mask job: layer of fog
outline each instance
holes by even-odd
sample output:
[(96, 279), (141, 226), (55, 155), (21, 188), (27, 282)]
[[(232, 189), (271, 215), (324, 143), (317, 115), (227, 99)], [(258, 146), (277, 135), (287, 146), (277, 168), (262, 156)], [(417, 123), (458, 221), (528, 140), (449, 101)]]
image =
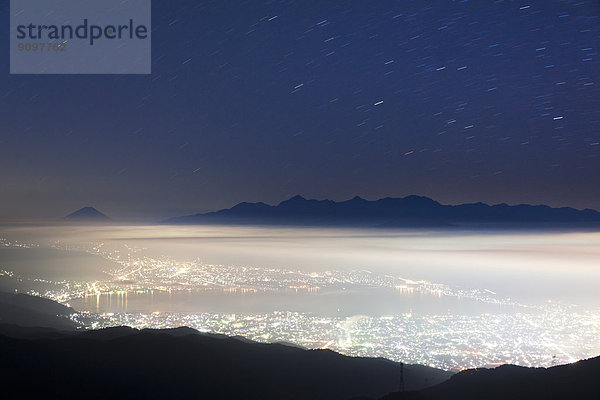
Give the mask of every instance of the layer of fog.
[[(344, 270), (363, 269), (418, 280), (422, 279), (467, 289), (489, 289), (504, 297), (510, 297), (521, 301), (538, 303), (550, 300), (598, 306), (600, 301), (596, 293), (600, 283), (600, 233), (586, 232), (481, 232), (335, 229), (197, 226), (71, 226), (61, 224), (50, 226), (17, 226), (0, 228), (0, 238), (38, 244), (43, 248), (55, 245), (83, 248), (93, 243), (102, 243), (108, 248), (122, 249), (124, 245), (142, 249), (140, 253), (151, 257), (165, 256), (183, 262), (198, 260), (213, 264), (292, 269), (306, 271)], [(88, 271), (90, 276), (108, 267), (105, 263), (81, 256), (76, 263), (80, 271)], [(7, 258), (6, 253), (0, 252), (0, 268), (25, 268), (26, 261), (14, 261), (14, 254)], [(37, 267), (40, 276), (49, 276), (47, 269), (57, 269), (56, 263), (37, 262), (35, 267), (27, 266), (27, 272), (34, 275)]]

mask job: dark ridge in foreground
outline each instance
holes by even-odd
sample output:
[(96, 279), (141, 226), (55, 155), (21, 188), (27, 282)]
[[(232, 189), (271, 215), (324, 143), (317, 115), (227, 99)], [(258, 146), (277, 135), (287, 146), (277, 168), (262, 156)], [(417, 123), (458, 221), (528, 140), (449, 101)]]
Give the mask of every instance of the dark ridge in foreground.
[[(35, 339), (1, 335), (5, 327), (0, 326), (0, 373), (5, 381), (19, 388), (24, 399), (33, 396), (99, 398), (190, 399), (348, 399), (361, 396), (377, 398), (397, 388), (400, 374), (399, 364), (383, 359), (347, 357), (328, 350), (306, 350), (279, 344), (263, 344), (244, 341), (224, 336), (202, 334), (187, 328), (170, 330), (136, 330), (129, 328), (112, 328), (75, 334), (52, 335), (46, 339), (39, 331)], [(416, 365), (404, 366), (405, 378), (415, 389), (444, 381), (452, 373)]]
[[(466, 370), (456, 374), (419, 365), (404, 365), (404, 380), (407, 391), (394, 392), (400, 385), (400, 364), (384, 359), (347, 357), (329, 350), (309, 350), (282, 344), (263, 344), (228, 336), (202, 333), (190, 328), (157, 330), (122, 327), (91, 331), (63, 330), (52, 327), (51, 319), (62, 320), (74, 310), (48, 300), (21, 294), (0, 293), (0, 376), (18, 390), (21, 397), (115, 399), (127, 398), (152, 399), (320, 399), (441, 400), (490, 400), (513, 399), (543, 400), (560, 399), (600, 399), (600, 357), (550, 368), (528, 368), (506, 365), (493, 369)], [(46, 327), (32, 327), (18, 326), (24, 316), (12, 313), (14, 306), (23, 311), (28, 323), (34, 322), (37, 316)]]
[[(309, 350), (282, 344), (263, 344), (240, 338), (201, 333), (191, 328), (182, 328), (163, 330), (139, 330), (123, 327), (91, 331), (83, 331), (61, 325), (74, 310), (46, 299), (20, 294), (0, 293), (0, 376), (13, 387), (19, 388), (21, 398), (100, 398), (187, 399), (347, 399), (358, 397), (377, 398), (399, 388), (400, 364), (385, 359), (347, 357), (329, 350)], [(418, 365), (406, 365), (403, 370), (409, 389), (417, 390), (447, 380), (453, 373)], [(23, 317), (29, 326), (39, 318), (37, 327), (23, 326)], [(18, 307), (21, 313), (13, 313), (11, 307)]]
[(0, 324), (10, 324), (19, 327), (26, 327), (49, 328), (60, 330), (74, 330), (76, 326), (73, 322), (65, 317), (76, 312), (72, 308), (64, 306), (51, 300), (39, 297), (23, 294), (19, 294), (0, 292)]
[(393, 393), (382, 398), (381, 400), (496, 400), (513, 399), (542, 400), (567, 399), (596, 400), (600, 399), (600, 356), (575, 363), (547, 368), (528, 368), (511, 365), (504, 365), (494, 369), (483, 368), (463, 371), (453, 376), (445, 382), (418, 392)]
[(110, 218), (104, 214), (92, 207), (84, 207), (64, 217), (64, 220), (75, 221), (110, 221)]
[(241, 203), (229, 209), (168, 219), (165, 223), (176, 224), (219, 224), (308, 225), (355, 226), (390, 228), (395, 227), (420, 228), (439, 227), (525, 227), (540, 228), (585, 227), (596, 228), (600, 227), (600, 212), (591, 209), (579, 210), (567, 207), (553, 208), (543, 205), (519, 205), (511, 206), (506, 204), (490, 205), (479, 203), (455, 205), (443, 205), (429, 198), (420, 196), (410, 196), (403, 198), (386, 198), (374, 201), (370, 201), (357, 197), (350, 200), (339, 202), (328, 200), (308, 200), (299, 195), (273, 206), (262, 203)]

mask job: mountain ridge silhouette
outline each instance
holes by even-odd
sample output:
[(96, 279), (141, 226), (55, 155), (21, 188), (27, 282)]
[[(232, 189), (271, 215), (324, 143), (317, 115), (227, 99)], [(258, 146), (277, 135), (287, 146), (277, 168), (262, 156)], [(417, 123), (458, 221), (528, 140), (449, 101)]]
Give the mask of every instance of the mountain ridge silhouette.
[(169, 224), (229, 224), (290, 225), (317, 225), (381, 227), (490, 227), (512, 226), (553, 227), (600, 227), (600, 212), (590, 209), (578, 210), (571, 207), (552, 208), (546, 205), (530, 205), (526, 204), (514, 205), (503, 204), (490, 205), (480, 202), (455, 205), (444, 205), (428, 197), (413, 195), (401, 198), (388, 197), (371, 201), (356, 196), (349, 200), (338, 202), (327, 200), (306, 199), (299, 194), (276, 205), (269, 205), (261, 202), (255, 203), (242, 202), (228, 209), (171, 218), (163, 222)]

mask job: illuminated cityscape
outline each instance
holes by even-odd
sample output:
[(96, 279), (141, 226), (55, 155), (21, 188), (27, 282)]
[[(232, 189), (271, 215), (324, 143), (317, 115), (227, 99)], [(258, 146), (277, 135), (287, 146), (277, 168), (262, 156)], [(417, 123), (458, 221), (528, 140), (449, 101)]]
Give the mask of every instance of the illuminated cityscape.
[(597, 338), (600, 333), (600, 314), (571, 314), (557, 308), (540, 314), (491, 315), (487, 314), (475, 316), (453, 315), (424, 315), (406, 314), (380, 317), (356, 316), (345, 318), (320, 316), (311, 314), (290, 312), (275, 312), (266, 314), (164, 313), (124, 313), (78, 314), (72, 317), (94, 328), (125, 325), (140, 328), (167, 328), (187, 326), (206, 332), (246, 337), (253, 340), (267, 342), (286, 342), (310, 348), (326, 348), (354, 356), (383, 357), (397, 361), (422, 364), (449, 370), (498, 365), (507, 363), (525, 366), (548, 366), (572, 362), (598, 354), (599, 349)]
[[(126, 245), (124, 250), (109, 249), (100, 242), (83, 250), (118, 263), (119, 267), (106, 272), (109, 279), (94, 281), (43, 281), (48, 289), (44, 292), (28, 291), (67, 304), (75, 304), (80, 312), (70, 317), (86, 328), (99, 328), (125, 325), (137, 328), (168, 328), (186, 326), (202, 331), (243, 337), (261, 342), (284, 342), (309, 348), (327, 348), (347, 355), (377, 357), (455, 370), (508, 363), (526, 366), (549, 366), (583, 359), (600, 353), (600, 312), (579, 309), (571, 305), (552, 303), (537, 305), (524, 304), (502, 297), (487, 289), (456, 289), (446, 285), (375, 273), (368, 270), (308, 272), (269, 268), (228, 266), (207, 264), (198, 260), (182, 263), (168, 257), (150, 258), (138, 249)], [(129, 310), (128, 301), (136, 297), (154, 299), (211, 294), (228, 297), (242, 303), (262, 294), (279, 295), (293, 293), (304, 297), (362, 289), (392, 292), (402, 296), (467, 301), (492, 307), (493, 312), (459, 313), (448, 311), (444, 313), (413, 311), (385, 314), (331, 315), (324, 311), (301, 312), (288, 310), (285, 303), (273, 304), (269, 312), (181, 312), (160, 310), (161, 301), (156, 302), (156, 310)], [(2, 240), (2, 246), (28, 248), (36, 245)], [(23, 281), (42, 281), (2, 271), (3, 276)], [(71, 245), (55, 244), (55, 249), (74, 250)]]

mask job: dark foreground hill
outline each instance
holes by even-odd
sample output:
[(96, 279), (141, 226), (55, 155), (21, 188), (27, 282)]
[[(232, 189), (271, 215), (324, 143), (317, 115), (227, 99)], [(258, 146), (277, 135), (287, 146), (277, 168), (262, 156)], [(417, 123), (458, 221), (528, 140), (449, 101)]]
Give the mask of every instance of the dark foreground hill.
[(462, 371), (441, 384), (426, 389), (419, 392), (395, 393), (385, 396), (381, 400), (502, 400), (506, 399), (525, 400), (556, 400), (563, 399), (596, 400), (600, 399), (600, 356), (572, 364), (556, 366), (551, 368), (528, 368), (509, 365), (504, 365), (494, 369), (479, 369)]
[(51, 300), (24, 294), (19, 294), (0, 292), (0, 324), (4, 324), (15, 325), (21, 327), (51, 328), (59, 330), (75, 330), (75, 324), (66, 317), (76, 311), (71, 308), (64, 306)]
[[(167, 398), (224, 399), (348, 399), (359, 396), (379, 397), (397, 388), (400, 374), (399, 364), (383, 359), (351, 358), (326, 350), (307, 350), (279, 344), (260, 344), (223, 336), (207, 335), (185, 328), (173, 330), (139, 331), (128, 328), (112, 328), (104, 330), (54, 336), (50, 338), (22, 339), (0, 335), (0, 373), (4, 380), (19, 388), (25, 399), (32, 396), (59, 397), (163, 399)], [(425, 382), (438, 383), (448, 378), (451, 373), (422, 366), (405, 366), (405, 379), (414, 386), (422, 387)]]
[[(91, 331), (75, 330), (65, 316), (75, 311), (51, 301), (31, 296), (0, 293), (0, 376), (20, 392), (22, 398), (39, 397), (131, 398), (156, 399), (174, 398), (215, 399), (347, 399), (358, 396), (379, 397), (398, 388), (400, 373), (400, 364), (384, 359), (347, 357), (329, 350), (309, 350), (281, 344), (265, 344), (220, 335), (204, 334), (189, 328), (165, 330), (137, 330), (125, 327)], [(453, 373), (418, 365), (408, 365), (403, 368), (408, 388), (418, 389), (447, 380)]]
[[(600, 357), (551, 368), (526, 368), (507, 365), (492, 369), (467, 370), (457, 374), (416, 365), (404, 366), (404, 379), (407, 392), (394, 393), (400, 382), (400, 365), (385, 359), (347, 357), (328, 350), (308, 350), (281, 344), (263, 344), (222, 335), (204, 334), (189, 328), (162, 330), (139, 330), (123, 327), (92, 331), (54, 329), (52, 319), (62, 322), (73, 310), (50, 301), (30, 296), (0, 293), (0, 313), (3, 317), (0, 327), (0, 376), (23, 398), (81, 398), (100, 399), (108, 398), (161, 399), (339, 399), (424, 400), (489, 400), (512, 399), (544, 400), (559, 399), (600, 399)], [(24, 327), (16, 325), (25, 318), (28, 324), (40, 316), (45, 328)], [(16, 306), (24, 315), (14, 314)]]
[(407, 227), (411, 228), (430, 227), (512, 227), (554, 228), (567, 227), (600, 227), (600, 212), (591, 209), (581, 210), (567, 207), (561, 208), (553, 208), (543, 205), (519, 205), (511, 206), (506, 204), (490, 205), (481, 203), (454, 205), (443, 205), (429, 198), (420, 196), (410, 196), (403, 198), (386, 198), (374, 201), (370, 201), (357, 197), (350, 200), (339, 202), (328, 200), (308, 200), (298, 195), (273, 206), (262, 203), (241, 203), (231, 208), (209, 213), (198, 214), (168, 219), (165, 223), (178, 224), (226, 224), (303, 225), (359, 226), (370, 227)]

